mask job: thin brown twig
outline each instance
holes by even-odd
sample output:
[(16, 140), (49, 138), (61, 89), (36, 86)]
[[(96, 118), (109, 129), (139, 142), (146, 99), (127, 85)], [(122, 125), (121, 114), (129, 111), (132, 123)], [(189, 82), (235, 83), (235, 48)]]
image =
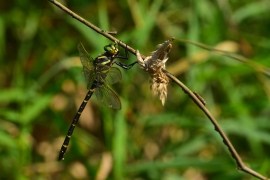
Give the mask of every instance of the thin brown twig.
[(55, 0), (48, 0), (52, 3), (64, 11), (68, 14), (72, 16), (74, 18), (87, 26), (98, 33), (109, 39), (114, 42), (115, 42), (122, 47), (127, 49), (130, 52), (135, 55), (136, 54), (136, 50), (128, 46), (113, 36), (109, 33), (101, 29), (89, 22), (72, 11), (57, 1)]
[(263, 73), (268, 76), (270, 76), (270, 70), (269, 68), (262, 65), (254, 61), (252, 61), (239, 55), (226, 51), (220, 50), (204, 44), (190, 41), (188, 40), (176, 38), (175, 39), (181, 42), (188, 43), (205, 49), (208, 50), (219, 53), (224, 56), (226, 56), (232, 59), (234, 59), (249, 66), (258, 71)]
[[(224, 144), (227, 146), (232, 156), (236, 161), (238, 167), (236, 168), (238, 169), (262, 180), (269, 180), (269, 179), (265, 177), (251, 169), (245, 166), (242, 160), (225, 134), (215, 119), (197, 96), (188, 88), (180, 81), (173, 75), (164, 69), (163, 68), (163, 72), (171, 79), (180, 86), (185, 93), (189, 95), (189, 96), (195, 103), (205, 114), (210, 120), (214, 126), (216, 131), (218, 132), (223, 139)], [(54, 4), (77, 20), (81, 22), (95, 31), (100, 34), (117, 43), (124, 48), (126, 48), (126, 44), (123, 43), (119, 40), (105, 31), (97, 27), (84, 19), (70, 10), (60, 3), (55, 0), (49, 0), (50, 2)], [(130, 52), (135, 55), (137, 51), (127, 45), (127, 50)], [(142, 56), (143, 59), (146, 56)]]
[(197, 105), (205, 114), (207, 116), (214, 126), (216, 131), (218, 132), (223, 139), (224, 144), (227, 146), (232, 156), (236, 161), (238, 167), (237, 168), (237, 169), (248, 173), (258, 178), (263, 180), (267, 180), (267, 178), (258, 173), (244, 165), (243, 161), (242, 160), (226, 135), (221, 128), (216, 120), (211, 114), (208, 110), (203, 104), (199, 98), (197, 98), (195, 94), (180, 81), (173, 75), (168, 72), (169, 71), (163, 70), (164, 73), (176, 83), (180, 86), (185, 93), (189, 95), (189, 96)]

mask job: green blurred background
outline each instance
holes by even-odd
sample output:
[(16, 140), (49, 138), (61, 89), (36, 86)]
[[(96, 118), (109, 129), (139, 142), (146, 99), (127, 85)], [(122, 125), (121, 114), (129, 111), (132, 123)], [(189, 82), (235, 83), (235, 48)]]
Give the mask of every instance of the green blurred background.
[[(244, 180), (257, 179), (236, 169), (236, 164), (211, 123), (187, 95), (175, 83), (170, 83), (168, 89), (168, 98), (164, 107), (156, 96), (152, 95), (149, 86), (149, 76), (137, 66), (127, 71), (122, 69), (123, 80), (112, 87), (121, 96), (122, 110), (115, 111), (102, 105), (95, 97), (91, 99), (83, 113), (73, 136), (64, 161), (57, 162), (58, 153), (71, 122), (87, 91), (76, 46), (79, 41), (83, 43), (90, 54), (94, 57), (103, 52), (103, 48), (109, 41), (77, 21), (48, 1), (13, 0), (0, 2), (0, 147), (0, 179), (92, 179), (181, 180), (187, 179), (206, 180), (210, 179), (229, 180)], [(187, 0), (177, 1), (169, 0), (141, 1), (67, 0), (61, 2), (73, 11), (104, 30), (117, 31), (116, 37), (147, 56), (157, 45), (172, 37), (181, 38), (236, 52), (270, 68), (270, 0)], [(207, 107), (216, 118), (247, 166), (265, 176), (270, 176), (270, 82), (268, 77), (241, 63), (195, 46), (182, 43), (175, 40), (166, 69), (174, 74), (192, 90), (200, 94), (207, 102)], [(129, 62), (136, 61), (135, 56), (131, 55)]]

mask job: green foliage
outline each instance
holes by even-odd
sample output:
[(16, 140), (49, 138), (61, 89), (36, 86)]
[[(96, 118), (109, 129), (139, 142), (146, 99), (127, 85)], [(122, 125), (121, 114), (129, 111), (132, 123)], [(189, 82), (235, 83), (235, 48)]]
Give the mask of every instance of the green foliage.
[[(211, 123), (187, 95), (173, 83), (169, 84), (168, 98), (164, 107), (158, 99), (150, 93), (148, 75), (137, 66), (127, 71), (121, 69), (124, 79), (113, 87), (120, 96), (123, 106), (122, 111), (115, 111), (105, 107), (92, 98), (81, 117), (63, 162), (58, 163), (57, 158), (62, 142), (70, 123), (86, 93), (86, 88), (76, 47), (80, 40), (93, 58), (102, 52), (104, 47), (109, 41), (68, 15), (48, 1), (36, 1), (22, 0), (17, 2), (3, 1), (0, 7), (0, 133), (0, 179), (95, 179), (103, 170), (104, 164), (108, 166), (107, 179), (163, 179), (167, 180), (184, 179), (256, 179), (249, 175), (236, 170), (236, 164)], [(270, 68), (270, 41), (269, 37), (270, 17), (270, 0), (226, 1), (193, 0), (175, 1), (171, 0), (141, 1), (78, 1), (66, 0), (65, 5), (76, 13), (104, 30), (118, 32), (117, 38), (146, 55), (155, 49), (156, 45), (172, 37), (180, 38), (213, 46), (220, 44), (224, 47), (266, 66)], [(270, 84), (269, 78), (242, 63), (189, 44), (182, 43), (175, 40), (168, 64), (168, 71), (174, 74), (191, 89), (201, 95), (207, 101), (207, 107), (216, 118), (247, 165), (264, 176), (270, 176), (269, 136), (270, 132), (269, 114)], [(109, 156), (104, 156), (106, 151), (114, 158), (112, 163)], [(133, 62), (137, 59), (132, 54), (129, 62)], [(220, 2), (229, 2), (227, 5)]]

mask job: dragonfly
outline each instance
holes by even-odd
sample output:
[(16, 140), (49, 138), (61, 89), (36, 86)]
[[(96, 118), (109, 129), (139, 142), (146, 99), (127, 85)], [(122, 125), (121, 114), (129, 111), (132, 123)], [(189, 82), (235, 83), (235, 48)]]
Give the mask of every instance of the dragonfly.
[(104, 53), (98, 56), (94, 60), (85, 49), (82, 43), (79, 42), (77, 47), (79, 52), (80, 59), (83, 66), (83, 72), (87, 85), (88, 92), (85, 97), (78, 110), (74, 118), (66, 136), (62, 146), (60, 150), (58, 160), (64, 160), (64, 155), (67, 149), (71, 136), (80, 117), (87, 103), (95, 91), (97, 99), (110, 108), (118, 110), (122, 109), (121, 108), (121, 104), (120, 100), (118, 96), (108, 85), (110, 85), (119, 82), (122, 78), (121, 71), (116, 67), (112, 67), (113, 63), (127, 70), (134, 66), (138, 61), (132, 63), (128, 65), (120, 62), (115, 61), (116, 58), (128, 60), (129, 56), (127, 49), (127, 44), (125, 50), (125, 56), (121, 56), (118, 48), (117, 47), (117, 43), (112, 43), (108, 45), (104, 46)]

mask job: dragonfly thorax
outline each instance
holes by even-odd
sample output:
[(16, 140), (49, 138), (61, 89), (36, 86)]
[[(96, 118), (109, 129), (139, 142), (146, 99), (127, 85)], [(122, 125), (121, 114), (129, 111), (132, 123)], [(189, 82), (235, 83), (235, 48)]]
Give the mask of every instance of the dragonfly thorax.
[(110, 66), (108, 67), (112, 66), (113, 62), (113, 60), (114, 58), (106, 53), (105, 53), (101, 55), (99, 55), (94, 61), (94, 63), (97, 69), (98, 66)]

